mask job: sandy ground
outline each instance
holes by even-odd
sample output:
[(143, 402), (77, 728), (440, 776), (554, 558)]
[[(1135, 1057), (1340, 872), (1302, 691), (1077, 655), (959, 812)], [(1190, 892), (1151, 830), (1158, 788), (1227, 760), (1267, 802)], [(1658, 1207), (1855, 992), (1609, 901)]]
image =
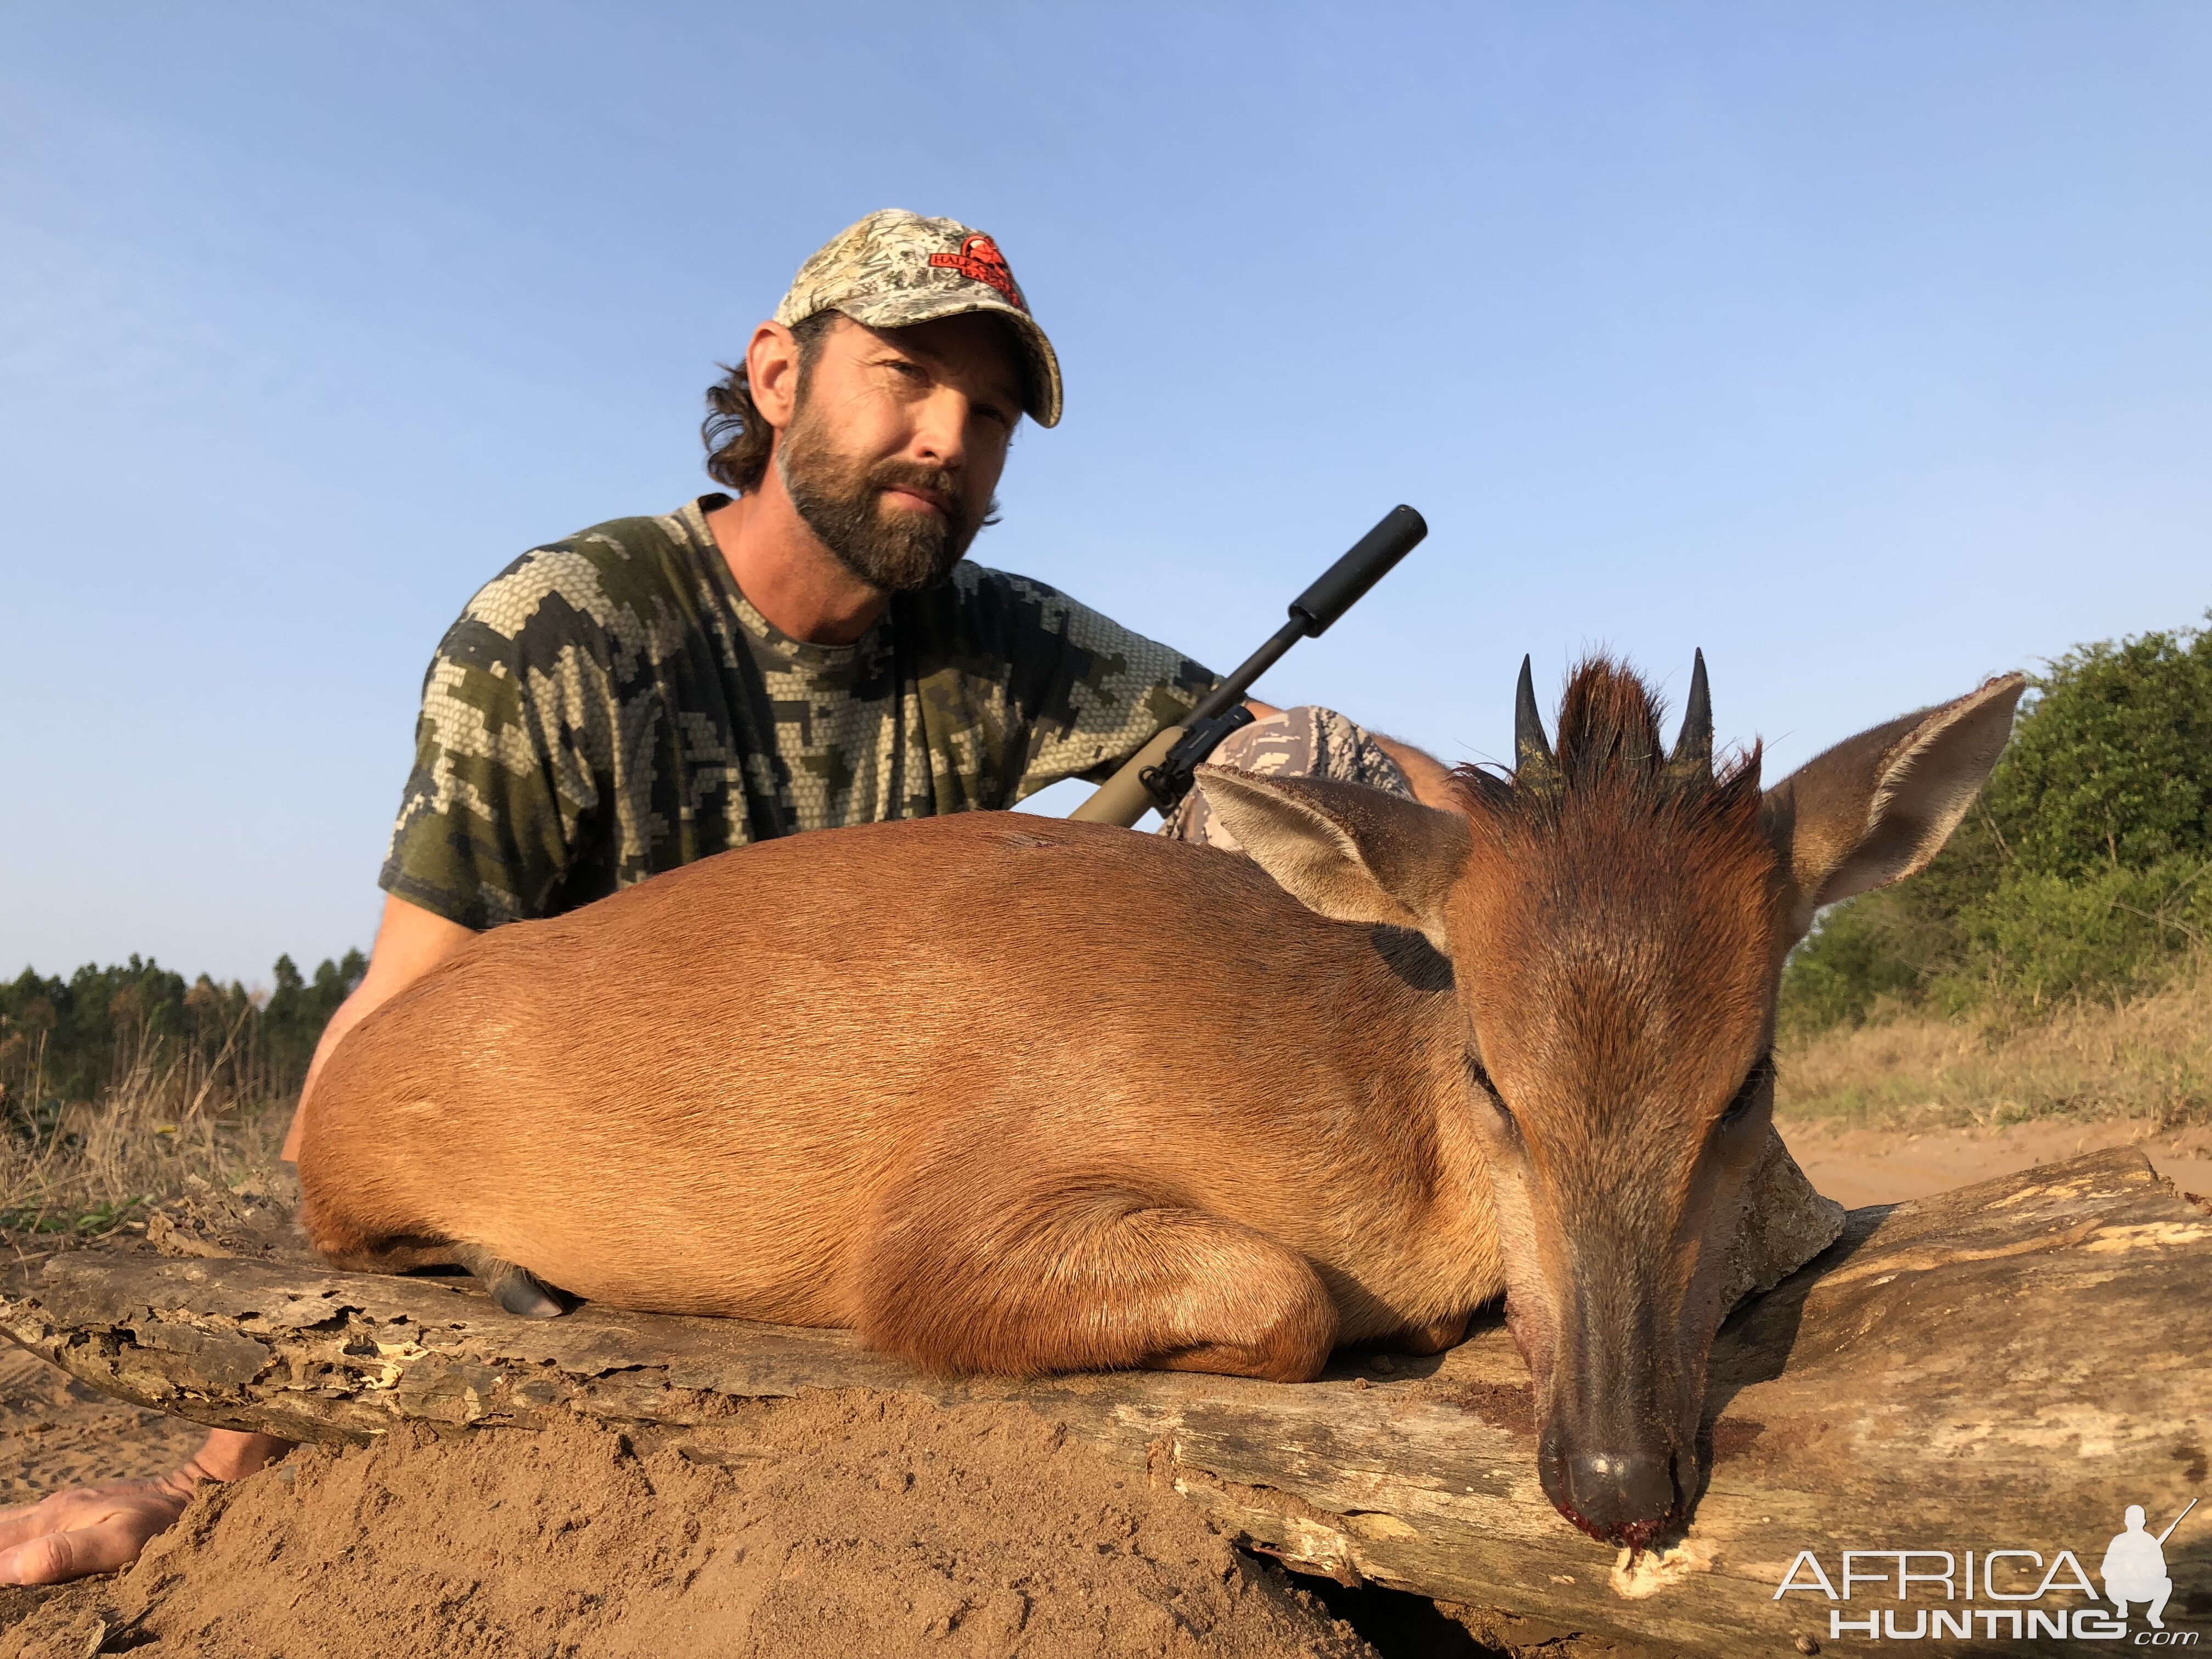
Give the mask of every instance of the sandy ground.
[(1104, 1659), (1206, 1655), (1234, 1659), (1374, 1659), (1372, 1650), (1277, 1570), (1237, 1553), (1187, 1504), (1014, 1406), (945, 1409), (895, 1397), (823, 1393), (764, 1407), (685, 1451), (642, 1449), (613, 1429), (582, 1422), (537, 1434), (440, 1439), (416, 1429), (343, 1455), (304, 1448), (277, 1467), (202, 1498), (129, 1573), (47, 1596), (0, 1638), (0, 1659), (76, 1658), (100, 1649), (207, 1659), (347, 1659), (685, 1656), (841, 1659), (860, 1654)]
[[(492, 1656), (922, 1654), (1060, 1656), (1372, 1656), (1375, 1650), (1278, 1572), (1231, 1550), (1190, 1508), (1013, 1407), (941, 1412), (915, 1401), (825, 1395), (764, 1410), (702, 1460), (635, 1447), (611, 1431), (586, 1425), (524, 1441), (395, 1439), (343, 1456), (305, 1449), (284, 1465), (207, 1498), (129, 1574), (50, 1592), (0, 1589), (0, 1659), (118, 1650), (209, 1656)], [(2055, 1121), (1913, 1134), (1797, 1119), (1782, 1127), (1815, 1186), (1850, 1206), (1901, 1200), (2109, 1146), (2137, 1144), (2184, 1190), (2212, 1194), (2212, 1126), (2148, 1136), (2139, 1121)], [(74, 1485), (173, 1468), (198, 1443), (202, 1429), (106, 1399), (24, 1352), (0, 1344), (0, 1506)], [(1426, 1624), (1391, 1653), (1482, 1653), (1425, 1603), (1401, 1597)]]
[(29, 1352), (0, 1339), (0, 1509), (33, 1500), (53, 1491), (94, 1481), (160, 1474), (178, 1467), (198, 1448), (206, 1431), (198, 1425), (112, 1399), (75, 1380)]
[(2157, 1170), (2185, 1191), (2212, 1196), (2212, 1126), (2198, 1125), (2152, 1135), (2143, 1120), (2118, 1119), (2087, 1122), (2052, 1118), (1992, 1128), (1942, 1129), (1901, 1136), (1895, 1129), (1855, 1128), (1832, 1119), (1784, 1118), (1779, 1127), (1794, 1156), (1818, 1190), (1849, 1207), (1903, 1201), (2110, 1147), (2139, 1145)]

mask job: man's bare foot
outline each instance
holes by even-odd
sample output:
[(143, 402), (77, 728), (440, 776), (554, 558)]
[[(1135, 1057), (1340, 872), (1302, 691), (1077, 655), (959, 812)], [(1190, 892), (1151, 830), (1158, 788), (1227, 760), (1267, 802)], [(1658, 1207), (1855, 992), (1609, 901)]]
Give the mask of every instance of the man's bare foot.
[(189, 1502), (193, 1486), (181, 1470), (160, 1478), (117, 1482), (55, 1493), (37, 1503), (0, 1510), (0, 1584), (49, 1584), (122, 1567), (135, 1561), (147, 1541), (174, 1522)]
[(0, 1510), (0, 1584), (49, 1584), (131, 1565), (149, 1540), (175, 1522), (201, 1481), (236, 1480), (282, 1456), (295, 1443), (268, 1436), (214, 1430), (198, 1454), (180, 1469), (161, 1477), (110, 1483), (52, 1494), (37, 1503)]

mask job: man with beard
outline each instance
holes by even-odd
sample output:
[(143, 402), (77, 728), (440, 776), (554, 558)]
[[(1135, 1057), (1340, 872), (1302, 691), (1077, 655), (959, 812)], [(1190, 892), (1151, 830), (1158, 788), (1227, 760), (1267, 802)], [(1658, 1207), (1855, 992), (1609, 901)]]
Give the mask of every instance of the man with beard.
[[(726, 488), (662, 517), (612, 520), (524, 554), (477, 594), (441, 642), (426, 675), (415, 760), (380, 882), (388, 895), (368, 975), (326, 1028), (307, 1075), (302, 1113), (325, 1059), (347, 1030), (483, 929), (568, 911), (659, 872), (769, 836), (882, 820), (1003, 807), (1067, 776), (1102, 781), (1215, 684), (1206, 669), (1040, 583), (968, 563), (1021, 415), (1056, 425), (1063, 396), (1057, 358), (992, 239), (955, 222), (886, 210), (860, 221), (809, 259), (736, 368), (708, 392), (708, 471)], [(48, 1582), (121, 1566), (178, 1516), (198, 1480), (238, 1479), (289, 1448), (274, 1437), (217, 1431), (191, 1464), (170, 1476), (64, 1493), (0, 1516), (0, 1583)], [(1443, 769), (1328, 711), (1254, 706), (1265, 718), (1217, 757), (1265, 771), (1314, 771), (1449, 802)], [(1170, 832), (1207, 839), (1203, 799), (1194, 793)]]

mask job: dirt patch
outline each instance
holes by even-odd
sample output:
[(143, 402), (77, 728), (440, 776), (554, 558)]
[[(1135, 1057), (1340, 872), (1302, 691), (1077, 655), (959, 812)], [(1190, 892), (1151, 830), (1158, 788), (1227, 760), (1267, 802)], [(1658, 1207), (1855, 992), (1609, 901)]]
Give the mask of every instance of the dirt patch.
[(1239, 1555), (1186, 1503), (1017, 1407), (942, 1409), (897, 1397), (826, 1392), (763, 1407), (686, 1450), (641, 1449), (616, 1431), (581, 1422), (538, 1434), (503, 1431), (440, 1439), (416, 1429), (343, 1455), (304, 1449), (282, 1465), (205, 1497), (125, 1576), (49, 1597), (0, 1641), (0, 1659), (88, 1652), (105, 1625), (107, 1646), (142, 1655), (264, 1659), (270, 1654), (460, 1659), (462, 1656), (836, 1656), (905, 1653), (1059, 1659), (1178, 1655), (1365, 1656), (1372, 1650), (1276, 1572)]
[[(1577, 1632), (1503, 1609), (1437, 1602), (1436, 1610), (1468, 1634), (1471, 1651), (1475, 1655), (1507, 1654), (1527, 1659), (1683, 1659), (1682, 1656)], [(1439, 1645), (1436, 1652), (1449, 1651)]]
[(68, 1487), (167, 1473), (186, 1462), (206, 1436), (204, 1428), (111, 1398), (67, 1376), (40, 1358), (0, 1338), (0, 1508), (30, 1502)]
[(1998, 1127), (1944, 1127), (1910, 1133), (1893, 1127), (1854, 1127), (1834, 1120), (1784, 1117), (1779, 1125), (1791, 1152), (1817, 1190), (1850, 1207), (1915, 1199), (2106, 1148), (2139, 1146), (2159, 1171), (2185, 1191), (2212, 1195), (2212, 1126), (2198, 1124), (2159, 1132), (2145, 1119), (2051, 1117)]

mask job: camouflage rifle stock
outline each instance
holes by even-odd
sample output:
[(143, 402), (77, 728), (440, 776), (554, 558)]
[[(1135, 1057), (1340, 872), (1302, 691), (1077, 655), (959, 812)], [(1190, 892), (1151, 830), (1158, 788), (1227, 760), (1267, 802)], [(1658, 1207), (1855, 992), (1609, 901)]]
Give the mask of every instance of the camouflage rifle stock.
[(1170, 815), (1192, 787), (1194, 771), (1229, 734), (1254, 719), (1243, 701), (1254, 682), (1300, 639), (1322, 635), (1426, 536), (1427, 526), (1419, 512), (1403, 504), (1395, 507), (1289, 606), (1289, 621), (1194, 708), (1183, 722), (1157, 732), (1135, 755), (1069, 816), (1073, 819), (1131, 826), (1150, 808)]

